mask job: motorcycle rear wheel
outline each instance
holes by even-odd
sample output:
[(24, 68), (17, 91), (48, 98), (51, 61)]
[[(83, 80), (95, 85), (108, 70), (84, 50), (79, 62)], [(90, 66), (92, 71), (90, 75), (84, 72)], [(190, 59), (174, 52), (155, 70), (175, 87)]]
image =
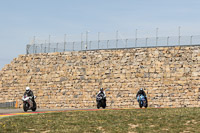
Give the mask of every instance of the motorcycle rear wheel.
[(147, 108), (148, 107), (148, 103), (145, 103), (147, 104), (143, 107)]
[(33, 105), (32, 111), (36, 111), (37, 107), (35, 101)]
[(106, 107), (106, 105), (105, 100), (103, 104), (102, 103), (102, 108), (105, 109)]

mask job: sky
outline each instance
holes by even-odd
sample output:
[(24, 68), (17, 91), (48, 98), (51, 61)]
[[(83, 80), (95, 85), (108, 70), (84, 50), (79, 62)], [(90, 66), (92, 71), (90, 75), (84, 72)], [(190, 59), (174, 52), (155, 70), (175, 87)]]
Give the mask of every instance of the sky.
[(63, 41), (64, 35), (65, 33), (67, 36), (67, 41), (81, 41), (81, 33), (85, 34), (87, 30), (89, 31), (88, 35), (90, 40), (97, 40), (98, 36), (98, 32), (100, 32), (100, 39), (110, 38), (114, 37), (117, 29), (122, 37), (135, 37), (135, 30), (138, 30), (137, 37), (151, 37), (156, 35), (156, 28), (159, 28), (158, 36), (174, 36), (178, 35), (178, 27), (181, 26), (181, 35), (200, 35), (200, 1), (198, 0), (120, 0), (33, 0), (0, 0), (0, 70), (7, 64), (9, 64), (13, 59), (18, 57), (18, 56), (26, 53), (26, 45), (30, 43), (35, 35), (36, 40), (41, 41), (48, 40), (49, 35), (51, 35), (51, 41)]

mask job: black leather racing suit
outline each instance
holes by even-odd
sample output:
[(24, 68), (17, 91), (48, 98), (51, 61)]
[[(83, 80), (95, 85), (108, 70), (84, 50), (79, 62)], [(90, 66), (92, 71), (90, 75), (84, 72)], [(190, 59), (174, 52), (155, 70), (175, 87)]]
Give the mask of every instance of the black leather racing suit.
[(33, 103), (35, 103), (33, 91), (29, 90), (31, 91), (25, 91), (24, 96), (27, 95), (27, 96), (32, 98)]
[(142, 90), (139, 90), (137, 93), (136, 98), (141, 95), (143, 95), (144, 96), (146, 101), (147, 101), (146, 93)]
[(103, 98), (104, 98), (106, 102), (106, 96), (105, 91), (99, 91), (97, 95), (98, 98), (101, 94), (103, 94)]

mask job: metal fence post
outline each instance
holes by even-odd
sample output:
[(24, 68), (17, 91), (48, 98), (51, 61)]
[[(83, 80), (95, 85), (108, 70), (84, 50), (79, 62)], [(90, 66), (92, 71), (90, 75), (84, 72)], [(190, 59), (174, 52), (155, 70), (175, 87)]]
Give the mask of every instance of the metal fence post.
[(44, 49), (44, 53), (48, 52), (46, 50), (46, 44), (47, 46), (46, 41), (45, 39)]
[(156, 28), (156, 47), (158, 44), (158, 29), (160, 28)]
[(146, 47), (147, 45), (148, 37), (147, 39), (146, 37)]
[(34, 52), (36, 55), (37, 51), (37, 45), (35, 43), (35, 49), (34, 47), (35, 52)]
[(73, 50), (74, 52), (74, 48), (75, 42), (73, 42)]
[(56, 46), (57, 51), (58, 53), (58, 47), (59, 43), (58, 42)]
[(44, 53), (46, 53), (46, 44), (44, 48)]
[(64, 50), (62, 51), (65, 51), (66, 47), (66, 33), (64, 36)]
[(118, 31), (116, 31), (116, 48), (118, 48)]
[(48, 52), (50, 52), (50, 40), (51, 36), (49, 34), (49, 43)]
[(35, 51), (35, 47), (36, 41), (35, 43), (36, 37), (34, 35), (33, 42), (33, 55)]
[(191, 36), (190, 39), (190, 43), (192, 46), (192, 40), (193, 36)]
[(100, 32), (98, 32), (98, 48), (99, 50), (100, 40)]
[(128, 39), (126, 39), (125, 49), (127, 46)]
[(180, 37), (181, 39), (180, 32), (181, 28), (180, 25), (178, 29), (179, 35), (178, 43), (180, 46)]
[(66, 50), (66, 42), (64, 42), (64, 48), (63, 52), (67, 51)]
[(41, 54), (42, 52), (42, 45), (44, 44), (41, 44)]
[(169, 35), (167, 38), (167, 47), (169, 44)]
[(83, 48), (83, 33), (81, 33), (81, 51)]
[(156, 37), (156, 46), (158, 46), (158, 37)]
[(64, 50), (62, 51), (66, 52), (65, 51), (66, 40), (66, 36), (67, 36), (65, 33), (64, 38)]
[(98, 45), (99, 49), (98, 47), (99, 50), (101, 46), (101, 40), (99, 40), (99, 47)]
[(88, 32), (90, 31), (86, 31), (86, 47), (85, 45), (87, 51), (88, 48)]
[(32, 45), (33, 53), (34, 55), (34, 46), (35, 44)]
[(81, 51), (83, 48), (83, 41), (81, 41)]
[(28, 56), (28, 51), (29, 47), (28, 49), (28, 43), (26, 46), (26, 53)]
[(90, 41), (89, 44), (89, 49), (91, 49), (91, 45), (92, 41)]
[(135, 37), (135, 47), (137, 47), (137, 30), (136, 28)]
[(37, 52), (37, 46), (35, 46), (35, 55)]
[(30, 53), (29, 50), (31, 46), (32, 45), (27, 44), (26, 47), (26, 54), (29, 54)]

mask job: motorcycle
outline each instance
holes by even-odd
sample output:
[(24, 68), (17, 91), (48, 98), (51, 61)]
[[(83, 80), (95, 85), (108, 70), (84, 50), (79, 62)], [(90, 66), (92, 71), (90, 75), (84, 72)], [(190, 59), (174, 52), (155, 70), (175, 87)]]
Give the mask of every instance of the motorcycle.
[(101, 106), (104, 110), (106, 107), (106, 99), (103, 94), (99, 94), (96, 98), (97, 104), (97, 105), (98, 110)]
[(138, 96), (138, 100), (140, 108), (144, 107), (147, 108), (148, 107), (148, 103), (144, 96), (143, 95), (139, 95), (141, 96)]
[[(22, 97), (23, 104), (23, 108), (24, 112), (27, 112), (29, 110), (36, 111), (37, 105), (36, 107), (36, 102), (33, 102), (31, 97), (29, 97), (25, 95), (25, 96)], [(34, 96), (34, 99), (36, 99), (36, 96)]]

